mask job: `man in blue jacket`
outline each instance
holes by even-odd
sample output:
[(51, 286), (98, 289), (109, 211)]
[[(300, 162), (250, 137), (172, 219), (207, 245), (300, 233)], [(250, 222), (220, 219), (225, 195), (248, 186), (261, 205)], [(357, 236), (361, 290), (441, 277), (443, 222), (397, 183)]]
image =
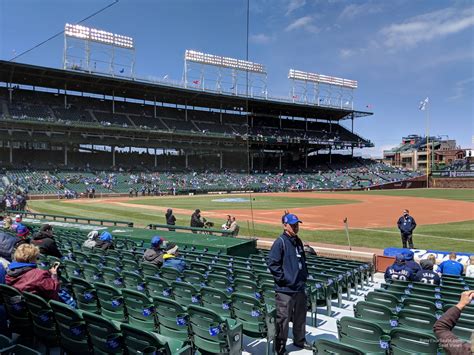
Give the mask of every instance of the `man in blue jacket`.
[(416, 227), (416, 223), (413, 217), (409, 215), (409, 210), (405, 209), (402, 216), (398, 220), (397, 225), (401, 233), (402, 245), (403, 248), (407, 248), (407, 242), (410, 249), (413, 249), (414, 247), (412, 236), (413, 232)]
[(438, 270), (443, 274), (441, 275), (448, 275), (461, 276), (462, 273), (464, 268), (462, 264), (460, 262), (456, 261), (456, 254), (453, 252), (449, 254), (449, 260), (446, 260), (441, 263)]
[(385, 274), (385, 281), (388, 283), (394, 280), (408, 281), (412, 281), (413, 277), (413, 271), (405, 265), (405, 259), (403, 254), (397, 254), (396, 259), (393, 265), (387, 267)]
[(287, 351), (285, 347), (288, 338), (289, 322), (293, 321), (293, 343), (296, 347), (310, 349), (310, 345), (306, 342), (305, 335), (307, 304), (305, 290), (306, 282), (308, 275), (303, 243), (297, 234), (299, 230), (299, 224), (302, 223), (295, 214), (286, 214), (283, 218), (284, 233), (277, 238), (273, 244), (268, 257), (268, 267), (274, 278), (275, 282), (277, 316), (276, 321), (276, 327), (275, 350), (276, 354), (283, 354)]

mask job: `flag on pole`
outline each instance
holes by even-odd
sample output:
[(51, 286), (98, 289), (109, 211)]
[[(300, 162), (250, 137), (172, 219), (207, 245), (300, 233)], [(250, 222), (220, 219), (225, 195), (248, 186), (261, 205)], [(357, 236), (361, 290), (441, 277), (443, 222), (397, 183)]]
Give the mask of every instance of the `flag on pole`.
[(420, 101), (419, 108), (419, 110), (424, 111), (426, 108), (426, 106), (429, 102), (429, 97), (426, 97), (424, 100)]

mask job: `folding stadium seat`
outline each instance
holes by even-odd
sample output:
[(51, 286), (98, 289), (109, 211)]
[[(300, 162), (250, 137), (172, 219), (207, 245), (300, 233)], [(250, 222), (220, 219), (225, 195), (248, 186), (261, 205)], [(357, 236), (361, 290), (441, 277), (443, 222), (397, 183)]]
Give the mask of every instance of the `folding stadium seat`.
[(264, 283), (269, 283), (274, 284), (274, 279), (272, 275), (270, 273), (266, 272), (265, 273), (259, 272), (254, 272), (254, 278), (256, 275), (257, 280), (257, 284), (261, 285)]
[(191, 270), (199, 272), (203, 274), (207, 272), (208, 272), (208, 265), (204, 264), (200, 262), (191, 262), (190, 264), (190, 268)]
[(208, 273), (212, 273), (214, 275), (218, 275), (226, 277), (233, 277), (233, 273), (231, 268), (227, 266), (215, 265), (210, 265), (209, 268)]
[(369, 292), (365, 297), (365, 301), (382, 305), (384, 305), (392, 310), (395, 310), (398, 305), (400, 304), (400, 300), (395, 296), (391, 294), (378, 292)]
[(101, 269), (104, 281), (105, 284), (112, 285), (116, 288), (121, 288), (125, 287), (125, 285), (121, 272), (120, 272), (115, 269), (108, 267), (103, 267), (102, 270)]
[(182, 278), (184, 282), (191, 283), (191, 284), (196, 285), (200, 287), (205, 286), (206, 282), (206, 280), (204, 277), (204, 275), (196, 271), (190, 270), (184, 270), (183, 272), (183, 276)]
[(152, 332), (142, 330), (127, 324), (122, 324), (120, 326), (123, 336), (123, 346), (128, 352), (128, 354), (138, 354), (138, 353), (146, 355), (163, 354), (189, 355), (193, 354), (192, 349), (189, 345), (184, 345), (184, 342), (166, 337)]
[(95, 282), (104, 282), (104, 279), (103, 274), (101, 270), (98, 266), (91, 264), (83, 263), (82, 266), (83, 270), (84, 278), (86, 281), (94, 283)]
[(37, 351), (33, 349), (20, 344), (14, 344), (16, 345), (11, 345), (5, 348), (1, 349), (0, 348), (0, 353), (3, 355), (41, 355), (42, 353)]
[[(373, 322), (377, 324), (385, 331), (390, 330), (391, 326), (391, 321), (394, 321), (396, 318), (395, 314), (386, 306), (368, 302), (363, 301), (359, 301), (354, 307), (354, 314), (356, 318), (361, 318)], [(396, 324), (392, 322), (393, 326), (396, 326)]]
[(238, 277), (236, 277), (233, 282), (234, 292), (242, 293), (251, 295), (253, 297), (257, 300), (261, 302), (263, 301), (263, 298), (262, 293), (256, 282)]
[(123, 260), (122, 258), (122, 263), (123, 271), (133, 272), (137, 274), (142, 275), (142, 271), (140, 267), (140, 264), (135, 260), (131, 260), (124, 258)]
[(85, 280), (71, 276), (70, 280), (72, 289), (79, 309), (83, 311), (88, 311), (94, 313), (100, 313), (100, 309), (98, 301), (97, 294), (95, 288), (92, 284)]
[(147, 288), (150, 296), (161, 296), (166, 297), (173, 298), (171, 286), (171, 283), (168, 281), (160, 278), (154, 277), (145, 277), (145, 280), (147, 284)]
[(225, 317), (231, 318), (231, 301), (229, 296), (223, 291), (214, 288), (208, 287), (202, 287), (200, 291), (201, 297), (201, 301), (204, 308), (210, 309), (221, 315)]
[(390, 350), (393, 355), (410, 355), (415, 353), (418, 354), (435, 354), (442, 353), (439, 348), (437, 339), (434, 335), (427, 333), (414, 331), (411, 329), (395, 328), (390, 331), (391, 340), (390, 341)]
[(183, 282), (174, 281), (171, 284), (173, 295), (174, 300), (178, 303), (184, 307), (186, 307), (191, 304), (201, 305), (201, 296), (197, 288), (190, 284)]
[(52, 300), (49, 303), (54, 313), (54, 318), (59, 331), (59, 341), (61, 348), (68, 353), (77, 354), (89, 354), (89, 349), (88, 336), (86, 330), (85, 323), (80, 313), (63, 303)]
[(23, 296), (32, 319), (33, 327), (33, 332), (36, 338), (49, 348), (56, 345), (58, 341), (56, 324), (54, 320), (53, 312), (49, 304), (40, 296), (27, 292), (23, 292)]
[(76, 251), (73, 254), (75, 258), (76, 261), (80, 263), (92, 263), (89, 257), (89, 254), (84, 252)]
[(83, 317), (85, 321), (88, 335), (95, 354), (123, 354), (123, 339), (119, 328), (118, 323), (95, 314), (87, 312), (83, 312)]
[(264, 303), (267, 305), (275, 307), (276, 305), (275, 294), (276, 296), (274, 283), (266, 282), (264, 282), (260, 284), (260, 287), (263, 298)]
[(51, 267), (52, 266), (49, 260), (47, 255), (40, 254), (39, 256), (38, 254), (37, 262), (38, 268), (42, 270), (49, 270)]
[(233, 286), (231, 280), (228, 278), (224, 276), (220, 275), (215, 275), (211, 273), (212, 274), (208, 274), (207, 279), (207, 283), (208, 287), (209, 287), (215, 288), (226, 292), (229, 294), (233, 292)]
[(159, 276), (160, 272), (160, 270), (156, 265), (146, 262), (142, 262), (140, 265), (142, 272), (144, 276), (150, 276), (152, 277)]
[(0, 284), (0, 296), (3, 301), (9, 320), (9, 329), (13, 332), (23, 335), (31, 335), (32, 322), (30, 316), (26, 303), (21, 293), (16, 289), (8, 285)]
[(188, 324), (188, 317), (185, 308), (175, 301), (173, 300), (162, 297), (152, 297), (155, 308), (156, 316), (158, 321), (159, 331), (160, 334), (171, 338), (183, 341), (189, 341)]
[(344, 344), (352, 346), (365, 352), (385, 354), (389, 344), (385, 342), (381, 342), (382, 336), (384, 336), (383, 340), (387, 341), (386, 335), (380, 326), (370, 321), (351, 317), (342, 317), (337, 323), (339, 341)]
[(12, 340), (9, 338), (5, 336), (0, 334), (0, 349), (2, 349), (8, 347), (12, 344)]
[(120, 290), (113, 286), (102, 283), (96, 283), (94, 284), (101, 309), (101, 315), (108, 318), (119, 321), (124, 321), (126, 318), (126, 312), (122, 295)]
[(154, 306), (152, 300), (143, 293), (134, 290), (122, 289), (122, 294), (127, 311), (128, 317), (128, 323), (133, 326), (143, 330), (151, 331), (155, 331), (157, 328), (155, 317), (155, 311)]
[(182, 276), (180, 272), (177, 270), (173, 268), (167, 267), (162, 267), (160, 270), (160, 278), (164, 279), (170, 282), (176, 281), (180, 281), (182, 280)]
[(121, 272), (123, 268), (121, 260), (119, 257), (111, 256), (106, 256), (105, 259), (105, 266), (108, 267), (112, 268), (117, 271), (120, 272)]
[(430, 314), (434, 314), (441, 311), (443, 305), (441, 301), (432, 302), (428, 300), (415, 298), (413, 297), (409, 297), (404, 300), (402, 305), (404, 310), (412, 310), (422, 312), (426, 312)]
[(142, 276), (130, 271), (123, 271), (122, 273), (122, 277), (126, 288), (129, 289), (135, 290), (145, 293), (143, 294), (148, 294), (146, 282)]
[(256, 278), (255, 272), (245, 269), (234, 267), (233, 271), (234, 277), (237, 277), (241, 279), (245, 279), (253, 281), (257, 281)]
[(192, 337), (194, 347), (203, 352), (212, 353), (223, 353), (231, 355), (236, 354), (241, 354), (242, 350), (242, 324), (232, 319), (222, 317), (215, 312), (202, 307), (192, 305), (188, 307), (189, 321)]
[(231, 295), (233, 313), (236, 320), (242, 323), (243, 327), (243, 333), (252, 338), (266, 338), (267, 342), (266, 353), (267, 355), (272, 352), (272, 348), (271, 344), (274, 340), (276, 332), (275, 324), (276, 320), (276, 310), (275, 308), (262, 303), (252, 295), (235, 292)]
[(77, 262), (72, 260), (65, 260), (64, 259), (63, 264), (68, 278), (73, 277), (83, 278), (85, 277), (81, 266), (82, 265)]
[(116, 260), (121, 259), (121, 255), (120, 251), (112, 249), (108, 249), (106, 253), (106, 259), (109, 258), (115, 259)]
[(326, 311), (328, 315), (332, 315), (332, 302), (331, 302), (333, 282), (332, 279), (319, 279), (319, 280), (312, 278), (307, 281), (309, 292), (308, 297), (311, 303), (311, 308), (313, 323), (314, 325), (316, 321), (317, 307), (318, 303), (324, 302), (326, 306)]
[(349, 355), (365, 355), (366, 353), (356, 348), (339, 342), (334, 340), (322, 339), (317, 339), (313, 344), (313, 355), (320, 354), (328, 354)]
[(99, 268), (103, 268), (105, 266), (106, 262), (105, 255), (98, 254), (94, 253), (89, 255), (90, 263), (90, 264), (94, 265)]

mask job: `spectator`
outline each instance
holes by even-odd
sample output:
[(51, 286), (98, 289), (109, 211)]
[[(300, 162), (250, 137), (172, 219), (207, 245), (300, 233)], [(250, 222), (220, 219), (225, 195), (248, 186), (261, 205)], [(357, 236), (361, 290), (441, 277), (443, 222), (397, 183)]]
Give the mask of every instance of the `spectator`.
[(422, 270), (421, 269), (420, 265), (416, 262), (414, 260), (414, 253), (410, 250), (408, 250), (401, 253), (404, 255), (405, 262), (405, 266), (411, 269), (414, 276), (418, 271)]
[(444, 275), (446, 275), (461, 276), (461, 275), (463, 271), (463, 266), (460, 262), (456, 261), (456, 254), (452, 251), (449, 255), (449, 260), (446, 260), (442, 262), (439, 266), (439, 272)]
[(163, 255), (163, 266), (173, 268), (179, 271), (179, 272), (183, 272), (186, 266), (185, 261), (182, 259), (177, 257), (178, 255), (178, 247), (177, 245), (173, 243), (169, 243), (166, 247), (165, 252)]
[(85, 248), (92, 249), (96, 246), (97, 240), (99, 236), (99, 232), (97, 231), (91, 231), (87, 236), (87, 240), (85, 241), (84, 242), (82, 246)]
[[(176, 223), (176, 219), (173, 213), (172, 209), (167, 209), (167, 211), (165, 215), (166, 223), (168, 225), (172, 225), (173, 227)], [(175, 229), (169, 228), (170, 231), (175, 231)]]
[(436, 336), (440, 344), (448, 355), (459, 355), (472, 354), (472, 344), (468, 342), (465, 342), (458, 338), (452, 331), (461, 315), (462, 310), (474, 300), (474, 290), (466, 291), (461, 294), (460, 301), (454, 306), (449, 308), (435, 323), (433, 329)]
[[(10, 263), (9, 262), (7, 259), (0, 257), (0, 284), (5, 284), (5, 279), (7, 270)], [(1, 329), (1, 325), (0, 327)]]
[(15, 216), (15, 220), (14, 221), (11, 225), (11, 230), (15, 231), (15, 233), (17, 229), (21, 224), (22, 226), (22, 216), (19, 214)]
[(12, 254), (15, 248), (16, 243), (20, 240), (15, 236), (10, 234), (2, 231), (1, 233), (0, 231), (0, 258), (5, 258), (3, 259), (11, 260)]
[(50, 224), (46, 224), (41, 227), (39, 232), (34, 236), (31, 242), (35, 245), (39, 247), (41, 254), (52, 256), (59, 258), (63, 257), (59, 250), (53, 235), (53, 228)]
[(58, 292), (59, 290), (59, 283), (57, 273), (57, 269), (60, 264), (55, 264), (49, 271), (38, 269), (36, 263), (39, 253), (39, 248), (30, 244), (21, 244), (14, 253), (14, 261), (9, 266), (6, 277), (6, 284), (14, 287), (22, 292), (27, 291), (38, 295), (48, 300), (52, 299), (59, 300)]
[[(191, 217), (190, 226), (196, 228), (202, 228), (204, 227), (204, 223), (201, 219), (200, 209), (196, 209), (194, 213), (193, 213)], [(196, 233), (194, 230), (193, 233)]]
[(12, 221), (11, 217), (8, 216), (3, 219), (3, 229), (6, 230), (11, 230), (12, 222)]
[[(7, 335), (9, 335), (7, 316), (4, 305), (0, 303), (0, 334)], [(5, 284), (5, 281), (6, 273), (8, 269), (9, 263), (6, 259), (0, 257), (0, 284)]]
[(474, 278), (474, 255), (471, 255), (469, 261), (469, 265), (467, 266), (465, 276), (467, 277)]
[(432, 261), (428, 259), (425, 259), (420, 261), (421, 269), (415, 275), (414, 277), (414, 281), (421, 282), (429, 284), (440, 285), (441, 280), (439, 276), (436, 272), (433, 271), (433, 265)]
[(231, 231), (231, 236), (235, 237), (238, 235), (240, 228), (236, 221), (236, 220), (235, 216), (231, 218), (231, 223), (227, 229), (230, 233)]
[(387, 267), (385, 274), (385, 281), (388, 282), (394, 280), (411, 281), (413, 277), (413, 271), (405, 265), (405, 259), (403, 254), (397, 254), (396, 259), (393, 265)]
[(440, 277), (441, 273), (439, 271), (439, 265), (437, 263), (436, 256), (433, 254), (429, 254), (427, 258), (428, 260), (432, 261), (433, 265), (433, 271), (437, 273)]
[(268, 267), (275, 280), (276, 302), (277, 315), (276, 326), (275, 351), (278, 354), (285, 354), (286, 350), (286, 342), (288, 337), (289, 321), (293, 322), (293, 345), (300, 348), (311, 349), (305, 338), (306, 317), (307, 305), (305, 290), (308, 273), (303, 243), (298, 236), (299, 226), (301, 222), (295, 214), (286, 214), (283, 218), (283, 222), (284, 232), (274, 242), (268, 257)]
[(102, 232), (94, 248), (99, 248), (103, 250), (115, 249), (114, 248), (112, 235), (109, 232), (105, 231), (103, 232)]
[(163, 244), (163, 240), (162, 238), (158, 236), (154, 236), (151, 240), (151, 248), (146, 249), (143, 256), (143, 261), (152, 264), (156, 265), (157, 267), (161, 267), (163, 264), (163, 252), (161, 248)]
[(414, 230), (416, 227), (416, 223), (414, 218), (409, 215), (409, 210), (405, 209), (402, 215), (397, 222), (397, 225), (401, 233), (402, 245), (403, 248), (407, 248), (407, 242), (410, 249), (414, 249), (413, 239), (412, 235)]
[(226, 222), (222, 225), (222, 229), (227, 230), (230, 228), (232, 222), (232, 218), (231, 215), (227, 215), (227, 219)]

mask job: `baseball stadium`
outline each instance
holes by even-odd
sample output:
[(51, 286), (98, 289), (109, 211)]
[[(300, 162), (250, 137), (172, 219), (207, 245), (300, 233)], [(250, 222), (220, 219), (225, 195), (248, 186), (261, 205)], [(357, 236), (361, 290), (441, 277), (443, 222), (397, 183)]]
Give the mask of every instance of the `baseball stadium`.
[[(249, 24), (252, 5), (247, 1), (247, 52), (236, 58), (180, 47), (184, 64), (182, 80), (138, 76), (140, 38), (114, 33), (107, 22), (69, 21), (59, 33), (39, 45), (47, 47), (50, 40), (63, 41), (60, 68), (39, 60), (21, 61), (24, 53), (0, 60), (0, 187), (1, 199), (0, 262), (0, 354), (467, 354), (474, 346), (474, 168), (472, 150), (459, 148), (455, 141), (434, 135), (411, 135), (376, 159), (362, 155), (377, 144), (356, 129), (366, 120), (382, 119), (369, 105), (359, 110), (354, 98), (360, 86), (357, 81), (288, 68), (289, 96), (273, 94), (270, 77), (274, 74), (263, 64), (249, 61)], [(285, 17), (305, 6), (291, 0)], [(117, 0), (89, 17), (121, 7)], [(426, 97), (419, 109), (426, 112), (431, 104)]]

